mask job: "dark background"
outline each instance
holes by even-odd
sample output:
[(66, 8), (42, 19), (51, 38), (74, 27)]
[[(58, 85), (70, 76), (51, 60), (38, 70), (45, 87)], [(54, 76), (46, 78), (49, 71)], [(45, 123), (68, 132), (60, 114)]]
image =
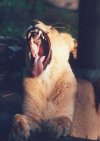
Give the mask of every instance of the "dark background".
[[(38, 19), (50, 24), (55, 25), (53, 26), (65, 27), (67, 31), (77, 36), (77, 27), (78, 21), (77, 23), (78, 17), (78, 12), (73, 12), (76, 10), (68, 10), (68, 8), (66, 8), (66, 5), (62, 7), (59, 7), (59, 3), (58, 2), (58, 6), (53, 6), (53, 4), (48, 2), (49, 0), (12, 0), (1, 0), (0, 3), (0, 35), (3, 36), (3, 35), (10, 36), (22, 36), (25, 31), (30, 24), (33, 19)], [(61, 0), (59, 1), (63, 2)], [(57, 0), (53, 0), (55, 1)]]

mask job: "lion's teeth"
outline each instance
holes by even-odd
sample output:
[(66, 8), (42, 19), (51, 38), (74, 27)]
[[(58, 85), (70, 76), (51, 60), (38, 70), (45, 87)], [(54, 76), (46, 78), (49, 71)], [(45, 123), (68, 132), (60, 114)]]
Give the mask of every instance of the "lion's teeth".
[(39, 36), (42, 35), (42, 31), (40, 29), (39, 34)]
[(42, 39), (44, 39), (43, 33), (41, 36), (42, 36)]
[(28, 40), (30, 38), (31, 34), (30, 32), (28, 35)]
[(29, 57), (31, 60), (31, 52), (29, 52)]
[(43, 40), (47, 40), (46, 39), (43, 34), (41, 36)]

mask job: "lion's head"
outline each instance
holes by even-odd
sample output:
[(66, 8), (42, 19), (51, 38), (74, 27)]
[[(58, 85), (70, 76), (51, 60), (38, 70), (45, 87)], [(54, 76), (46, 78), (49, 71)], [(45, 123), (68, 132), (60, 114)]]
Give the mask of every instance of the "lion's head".
[(34, 20), (31, 25), (28, 29), (26, 35), (28, 46), (28, 60), (31, 62), (27, 64), (29, 65), (30, 64), (33, 76), (37, 76), (43, 72), (50, 63), (52, 61), (55, 59), (56, 61), (56, 63), (62, 63), (62, 64), (68, 61), (70, 52), (76, 47), (76, 43), (74, 39), (72, 36), (66, 33), (59, 33), (56, 29), (51, 26), (48, 26), (41, 22), (36, 20)]

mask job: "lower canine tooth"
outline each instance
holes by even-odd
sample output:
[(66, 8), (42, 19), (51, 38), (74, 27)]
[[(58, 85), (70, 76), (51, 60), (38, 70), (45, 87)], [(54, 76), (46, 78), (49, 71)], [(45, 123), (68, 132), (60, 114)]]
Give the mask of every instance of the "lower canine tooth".
[(42, 35), (41, 35), (44, 40), (44, 38), (43, 33)]
[(28, 35), (28, 40), (30, 38), (31, 34), (30, 32)]
[(29, 52), (29, 57), (31, 60), (31, 52)]

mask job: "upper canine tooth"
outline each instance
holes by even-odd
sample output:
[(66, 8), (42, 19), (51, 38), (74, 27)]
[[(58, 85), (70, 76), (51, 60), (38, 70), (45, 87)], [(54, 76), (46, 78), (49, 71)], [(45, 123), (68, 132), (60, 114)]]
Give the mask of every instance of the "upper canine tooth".
[(32, 31), (38, 32), (38, 29), (36, 29)]
[(39, 37), (42, 33), (42, 32), (40, 29), (39, 33)]
[(31, 34), (30, 32), (28, 35), (28, 40), (30, 38)]
[(41, 35), (44, 40), (44, 38), (43, 33), (42, 35)]

